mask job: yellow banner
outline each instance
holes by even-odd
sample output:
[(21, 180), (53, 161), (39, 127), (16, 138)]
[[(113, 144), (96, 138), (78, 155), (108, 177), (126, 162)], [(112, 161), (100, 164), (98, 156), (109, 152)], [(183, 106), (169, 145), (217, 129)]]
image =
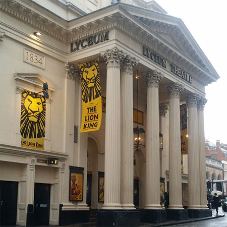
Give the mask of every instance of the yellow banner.
[(21, 143), (21, 147), (23, 147), (35, 149), (40, 150), (44, 150), (45, 128), (46, 101), (44, 97), (39, 94), (25, 90), (23, 90), (21, 94), (21, 116), (20, 123)]
[(188, 145), (187, 124), (187, 108), (186, 104), (182, 104), (180, 107), (180, 121), (181, 137), (181, 152), (182, 156), (184, 154), (188, 154)]
[(101, 124), (102, 116), (102, 107), (101, 86), (100, 82), (99, 65), (99, 59), (98, 59), (93, 62), (85, 63), (79, 65), (81, 80), (82, 103), (82, 119), (80, 132), (86, 132), (99, 130)]

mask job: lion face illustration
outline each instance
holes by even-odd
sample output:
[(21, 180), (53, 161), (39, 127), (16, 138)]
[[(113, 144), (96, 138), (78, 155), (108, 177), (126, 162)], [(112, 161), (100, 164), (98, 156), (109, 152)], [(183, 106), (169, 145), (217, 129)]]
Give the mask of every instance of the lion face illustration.
[(45, 98), (38, 94), (24, 90), (23, 92), (22, 90), (21, 107), (21, 122), (20, 131), (23, 138), (38, 138), (45, 137), (45, 117), (46, 107)]
[(89, 63), (85, 63), (80, 66), (81, 85), (82, 95), (82, 101), (86, 103), (95, 99), (101, 96), (101, 89), (100, 80), (99, 67), (98, 60), (95, 60), (93, 64)]

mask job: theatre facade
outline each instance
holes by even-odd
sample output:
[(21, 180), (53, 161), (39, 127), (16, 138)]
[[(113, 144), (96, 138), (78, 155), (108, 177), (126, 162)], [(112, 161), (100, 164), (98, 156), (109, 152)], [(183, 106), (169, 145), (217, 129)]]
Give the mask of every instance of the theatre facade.
[[(138, 1), (136, 6), (120, 2), (112, 4), (107, 1), (88, 1), (99, 9), (86, 14), (84, 3), (77, 7), (77, 1), (31, 1), (8, 0), (0, 2), (0, 57), (1, 61), (0, 92), (1, 107), (0, 114), (0, 220), (2, 225), (62, 225), (89, 222), (92, 215), (96, 215), (98, 226), (126, 225), (137, 226), (140, 222), (155, 223), (192, 218), (211, 216), (211, 211), (207, 207), (206, 184), (206, 169), (204, 127), (205, 86), (218, 80), (219, 76), (181, 19), (170, 16), (154, 1), (150, 2), (148, 10), (144, 1)], [(169, 196), (168, 210), (164, 206), (164, 192)]]

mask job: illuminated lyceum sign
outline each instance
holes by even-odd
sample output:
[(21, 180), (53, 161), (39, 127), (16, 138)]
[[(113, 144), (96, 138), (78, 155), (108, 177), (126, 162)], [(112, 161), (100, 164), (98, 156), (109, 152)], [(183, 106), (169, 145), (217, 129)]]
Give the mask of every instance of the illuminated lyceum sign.
[(106, 32), (101, 32), (97, 34), (89, 36), (89, 37), (79, 40), (75, 41), (76, 42), (71, 43), (71, 52), (74, 52), (87, 47), (97, 44), (101, 42), (103, 42), (107, 40), (109, 40), (109, 31), (104, 31)]
[(189, 83), (192, 83), (192, 77), (186, 72), (179, 67), (173, 64), (174, 63), (169, 63), (169, 67), (167, 67), (168, 65), (168, 61), (158, 54), (156, 53), (152, 50), (144, 46), (143, 47), (143, 55), (150, 59), (152, 61), (158, 64), (167, 70), (171, 69), (170, 70), (170, 72), (176, 75)]

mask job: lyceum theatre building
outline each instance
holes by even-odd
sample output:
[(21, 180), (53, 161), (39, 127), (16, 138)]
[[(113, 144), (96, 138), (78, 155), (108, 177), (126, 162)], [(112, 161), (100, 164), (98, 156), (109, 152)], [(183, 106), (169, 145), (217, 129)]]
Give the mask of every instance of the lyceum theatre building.
[[(141, 222), (158, 223), (174, 220), (211, 216), (211, 211), (207, 208), (204, 127), (205, 86), (217, 80), (219, 76), (181, 19), (171, 16), (155, 1), (146, 2), (142, 0), (115, 1), (107, 0), (0, 0), (0, 105), (0, 223), (4, 225), (18, 225), (22, 226), (41, 225), (63, 225), (86, 222), (96, 219), (98, 226), (109, 226), (116, 225), (138, 226)], [(166, 194), (169, 198), (169, 206), (165, 209)]]

